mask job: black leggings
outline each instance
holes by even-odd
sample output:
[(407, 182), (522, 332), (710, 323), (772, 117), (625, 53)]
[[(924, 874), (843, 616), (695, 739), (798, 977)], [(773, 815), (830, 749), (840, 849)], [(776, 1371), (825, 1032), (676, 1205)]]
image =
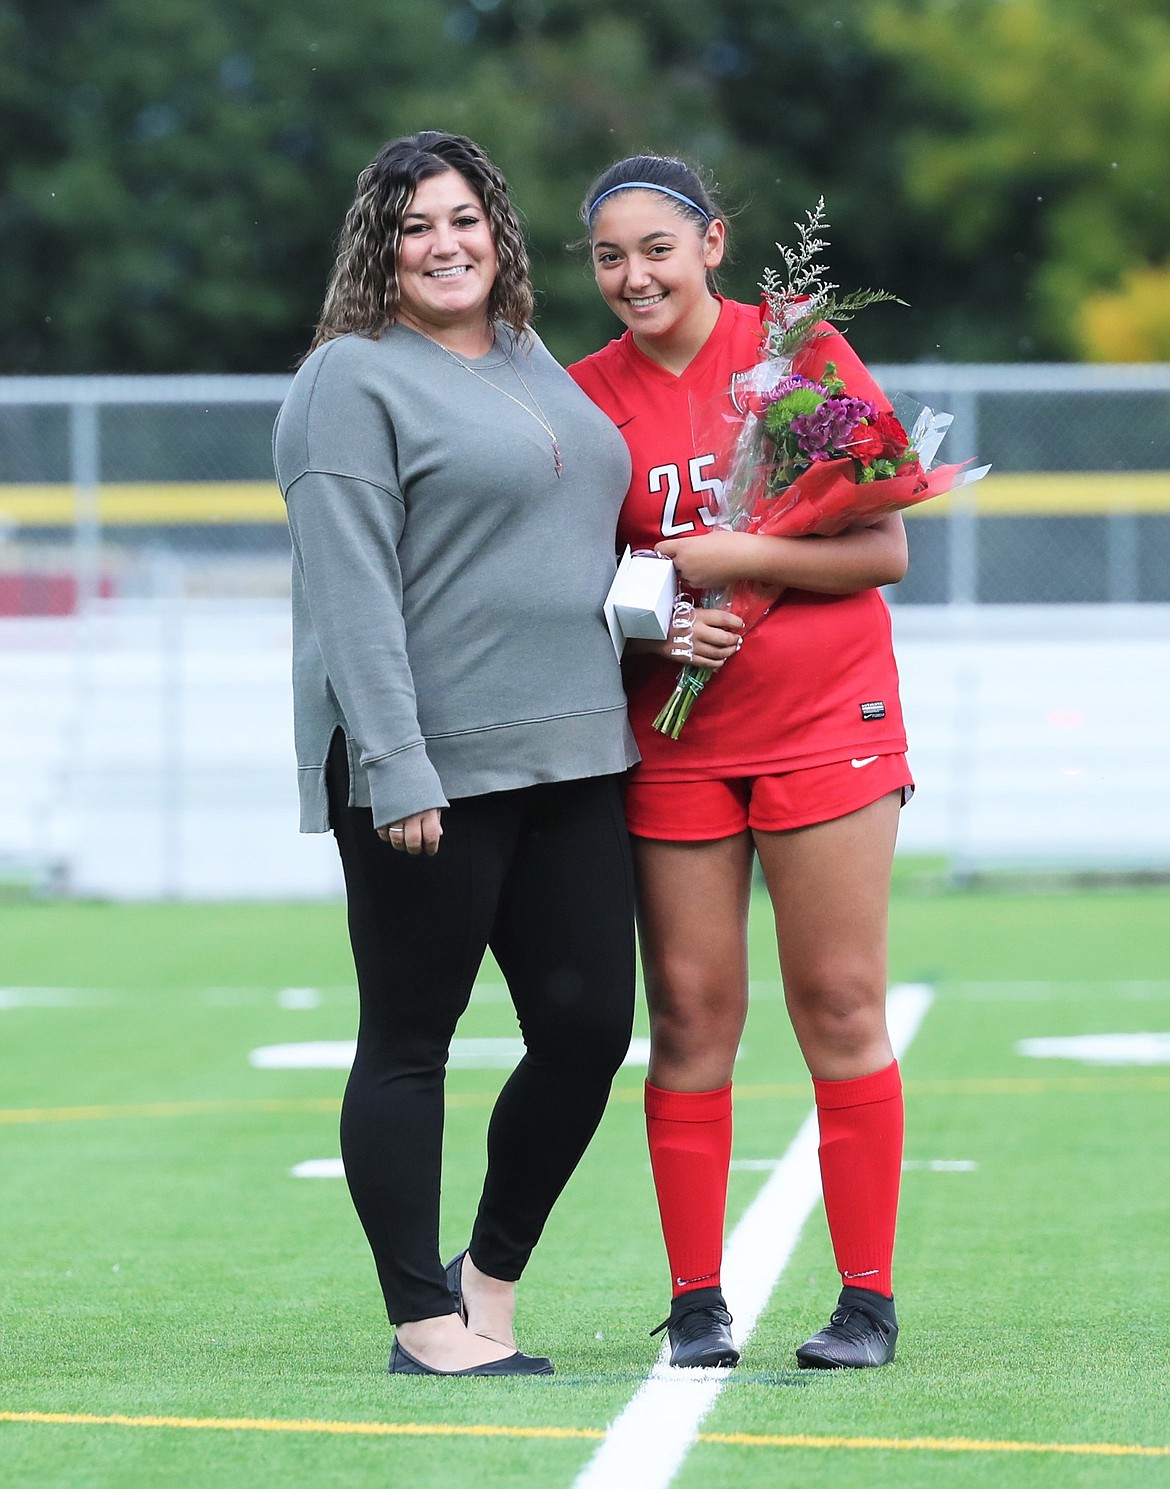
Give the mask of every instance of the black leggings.
[(469, 1246), (476, 1266), (498, 1279), (518, 1280), (551, 1210), (601, 1120), (613, 1076), (629, 1047), (634, 1001), (633, 893), (629, 850), (617, 776), (538, 785), (458, 800), (443, 812), (443, 835), (437, 856), (412, 858), (377, 838), (370, 810), (348, 807), (348, 767), (340, 734), (329, 755), (329, 805), (346, 881), (349, 929), (361, 1001), (357, 1049), (342, 1108), (341, 1147), (349, 1190), (371, 1247), (392, 1324), (454, 1312), (438, 1251), (439, 1206), (445, 1066), (457, 1021), (467, 1006), (485, 948), (490, 946), (509, 986), (527, 1051), (499, 1094), (489, 1125), (485, 1182)]

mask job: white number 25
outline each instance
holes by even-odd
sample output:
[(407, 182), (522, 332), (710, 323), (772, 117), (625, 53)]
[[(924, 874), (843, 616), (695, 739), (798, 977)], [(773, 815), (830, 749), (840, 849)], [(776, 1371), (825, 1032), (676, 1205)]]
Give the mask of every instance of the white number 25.
[[(651, 469), (648, 477), (650, 493), (656, 495), (665, 493), (661, 523), (661, 534), (668, 538), (695, 531), (695, 523), (690, 521), (678, 522), (677, 506), (681, 493), (680, 469), (676, 464), (662, 464)], [(714, 464), (716, 457), (713, 453), (690, 458), (688, 471), (691, 492), (696, 498), (709, 491), (712, 495), (711, 506), (703, 504), (698, 507), (698, 515), (706, 527), (717, 526), (717, 515), (723, 491), (723, 482), (716, 477), (704, 474), (705, 469)]]

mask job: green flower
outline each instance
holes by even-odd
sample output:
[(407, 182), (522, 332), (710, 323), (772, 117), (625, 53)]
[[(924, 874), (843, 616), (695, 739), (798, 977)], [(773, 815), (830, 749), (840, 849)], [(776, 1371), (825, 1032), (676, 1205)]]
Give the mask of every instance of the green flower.
[(820, 389), (812, 387), (798, 387), (768, 407), (765, 417), (765, 425), (769, 433), (775, 436), (785, 433), (793, 418), (800, 415), (813, 414), (824, 401), (824, 394)]

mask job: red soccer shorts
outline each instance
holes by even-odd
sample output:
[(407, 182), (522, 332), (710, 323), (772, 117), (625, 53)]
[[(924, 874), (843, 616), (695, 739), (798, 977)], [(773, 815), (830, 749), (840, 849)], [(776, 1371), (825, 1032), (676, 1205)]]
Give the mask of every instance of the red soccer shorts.
[(663, 783), (641, 783), (635, 778), (626, 788), (625, 807), (629, 831), (636, 836), (673, 841), (704, 841), (735, 835), (749, 828), (764, 831), (784, 831), (820, 823), (854, 812), (899, 789), (905, 804), (914, 788), (905, 753), (849, 760), (771, 775)]

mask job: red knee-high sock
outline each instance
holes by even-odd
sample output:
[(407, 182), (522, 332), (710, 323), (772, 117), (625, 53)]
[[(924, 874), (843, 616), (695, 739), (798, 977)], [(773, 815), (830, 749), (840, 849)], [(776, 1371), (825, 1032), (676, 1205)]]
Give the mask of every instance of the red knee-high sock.
[(683, 1093), (660, 1089), (647, 1082), (645, 1086), (645, 1109), (649, 1150), (662, 1227), (671, 1272), (673, 1297), (699, 1288), (719, 1286), (732, 1132), (732, 1085), (711, 1092)]
[(819, 1154), (825, 1207), (836, 1263), (845, 1284), (893, 1296), (892, 1263), (903, 1147), (904, 1117), (901, 1075), (896, 1061), (879, 1071), (856, 1079), (835, 1081), (813, 1080), (820, 1131)]

